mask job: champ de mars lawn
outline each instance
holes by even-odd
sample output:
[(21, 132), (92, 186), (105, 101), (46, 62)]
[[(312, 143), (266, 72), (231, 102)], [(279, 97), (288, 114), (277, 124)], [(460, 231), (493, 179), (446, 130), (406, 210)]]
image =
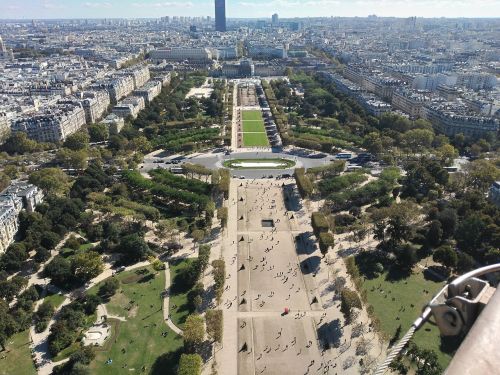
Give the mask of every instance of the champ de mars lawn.
[[(429, 302), (436, 293), (444, 286), (444, 282), (438, 282), (425, 278), (421, 269), (414, 269), (413, 273), (406, 278), (395, 280), (391, 280), (387, 277), (387, 273), (383, 273), (375, 278), (364, 280), (363, 286), (367, 292), (367, 300), (374, 308), (375, 315), (379, 318), (381, 325), (381, 330), (391, 339), (401, 324), (401, 333), (400, 338), (404, 335), (414, 321), (420, 314), (424, 305)], [(435, 351), (438, 357), (439, 362), (444, 369), (451, 360), (451, 354), (444, 352), (441, 348), (441, 341), (439, 331), (436, 326), (427, 323), (415, 334), (413, 341), (422, 349), (430, 349)]]
[(267, 136), (266, 133), (243, 133), (243, 143), (245, 147), (265, 147), (269, 146), (269, 141)]
[[(102, 349), (96, 349), (96, 359), (90, 364), (91, 374), (97, 374), (138, 373), (143, 372), (147, 374), (175, 374), (175, 369), (183, 343), (182, 338), (169, 329), (163, 319), (162, 302), (160, 295), (165, 286), (165, 275), (163, 271), (155, 272), (152, 267), (146, 267), (141, 269), (123, 273), (116, 276), (120, 282), (120, 288), (107, 304), (108, 313), (126, 318), (125, 322), (112, 321), (112, 336)], [(111, 364), (105, 364), (109, 359), (113, 360)], [(92, 289), (95, 293), (98, 288)]]

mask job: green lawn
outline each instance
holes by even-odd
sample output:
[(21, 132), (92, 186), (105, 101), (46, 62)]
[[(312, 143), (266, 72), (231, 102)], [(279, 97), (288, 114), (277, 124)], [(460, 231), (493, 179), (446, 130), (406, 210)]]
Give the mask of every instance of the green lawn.
[(182, 330), (187, 317), (193, 312), (190, 308), (188, 302), (188, 298), (187, 296), (190, 290), (184, 284), (180, 276), (179, 276), (194, 260), (189, 258), (178, 261), (170, 262), (170, 270), (171, 282), (169, 306), (172, 322)]
[(9, 352), (1, 352), (0, 356), (6, 356), (6, 358), (0, 360), (0, 375), (36, 375), (37, 373), (32, 360), (29, 345), (29, 331), (27, 330), (16, 334), (7, 340), (6, 348)]
[[(413, 322), (420, 314), (424, 305), (444, 286), (444, 282), (435, 282), (430, 280), (426, 280), (422, 272), (415, 271), (409, 277), (394, 281), (387, 281), (387, 272), (373, 279), (365, 279), (364, 284), (364, 288), (366, 289), (368, 302), (374, 307), (375, 315), (380, 319), (382, 331), (386, 333), (389, 339), (392, 338), (399, 325), (401, 325), (401, 338), (410, 327)], [(432, 349), (437, 353), (440, 364), (445, 368), (451, 359), (451, 355), (440, 350), (441, 341), (438, 328), (427, 323), (414, 335), (414, 342), (421, 348)], [(429, 294), (422, 292), (425, 290), (429, 291)], [(399, 311), (403, 305), (405, 310)], [(395, 320), (398, 316), (401, 320)]]
[(266, 133), (243, 133), (243, 145), (246, 147), (264, 147), (269, 146), (269, 141), (267, 136)]
[(261, 119), (260, 121), (244, 121), (243, 124), (243, 132), (247, 132), (266, 133), (264, 123)]
[(262, 112), (259, 110), (245, 110), (247, 111), (242, 111), (242, 119), (243, 121), (250, 120), (262, 120)]
[[(91, 373), (99, 375), (104, 374), (144, 373), (149, 374), (175, 374), (175, 370), (183, 343), (182, 338), (169, 329), (163, 320), (162, 301), (160, 294), (164, 289), (165, 283), (164, 272), (155, 273), (151, 266), (146, 268), (123, 273), (116, 276), (121, 282), (120, 289), (114, 297), (107, 303), (108, 311), (126, 317), (126, 322), (112, 323), (112, 339), (104, 348), (98, 349), (96, 357), (90, 366)], [(107, 359), (113, 359), (113, 364), (106, 365)], [(161, 336), (163, 332), (167, 332), (166, 337)], [(142, 271), (149, 270), (148, 274)], [(146, 370), (141, 371), (144, 365)]]
[(62, 295), (58, 294), (52, 294), (54, 295), (50, 295), (44, 298), (44, 302), (48, 301), (52, 302), (52, 305), (57, 309), (64, 301), (66, 297)]

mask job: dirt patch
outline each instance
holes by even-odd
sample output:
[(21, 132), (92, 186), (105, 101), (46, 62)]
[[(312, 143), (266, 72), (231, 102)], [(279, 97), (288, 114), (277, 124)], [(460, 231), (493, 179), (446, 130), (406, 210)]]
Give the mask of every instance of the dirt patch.
[(133, 318), (137, 316), (139, 308), (137, 305), (134, 305), (129, 311), (128, 316), (129, 318)]

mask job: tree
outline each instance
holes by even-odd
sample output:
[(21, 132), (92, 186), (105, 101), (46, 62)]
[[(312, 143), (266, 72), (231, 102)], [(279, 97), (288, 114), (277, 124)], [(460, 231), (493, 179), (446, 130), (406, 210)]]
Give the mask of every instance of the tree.
[(146, 137), (142, 136), (140, 136), (133, 139), (129, 142), (129, 148), (130, 146), (133, 150), (143, 153), (141, 154), (146, 154), (150, 152), (152, 150), (152, 146), (150, 142), (148, 141)]
[(221, 310), (207, 310), (205, 316), (207, 331), (208, 336), (213, 340), (219, 343), (222, 343), (223, 331), (223, 314)]
[(41, 149), (41, 145), (34, 140), (30, 140), (25, 132), (14, 132), (8, 137), (3, 146), (3, 149), (8, 153), (12, 155), (16, 154), (20, 154), (31, 153)]
[(0, 191), (2, 191), (8, 187), (10, 185), (11, 181), (10, 177), (7, 174), (0, 172)]
[(442, 236), (444, 240), (450, 237), (454, 234), (458, 219), (457, 214), (455, 210), (450, 208), (448, 208), (438, 213), (437, 218), (440, 222), (443, 233)]
[(361, 356), (365, 356), (367, 355), (369, 350), (371, 349), (372, 345), (369, 341), (364, 338), (361, 338), (357, 344), (356, 347), (356, 355)]
[(200, 268), (200, 274), (206, 271), (207, 268), (209, 263), (211, 249), (209, 245), (201, 245), (199, 251), (198, 259)]
[(327, 232), (321, 232), (319, 235), (319, 244), (320, 250), (324, 257), (327, 254), (329, 249), (334, 246), (335, 242), (334, 237), (331, 233)]
[(432, 142), (434, 138), (434, 134), (432, 130), (422, 129), (413, 129), (406, 132), (403, 136), (403, 142), (413, 153), (420, 152), (431, 147)]
[(451, 166), (454, 160), (454, 159), (458, 157), (458, 152), (452, 145), (448, 144), (445, 144), (436, 149), (436, 155), (440, 158), (442, 163), (446, 166)]
[(70, 356), (70, 362), (74, 364), (79, 363), (83, 364), (84, 365), (89, 365), (95, 357), (95, 352), (92, 346), (84, 346), (80, 348)]
[(58, 244), (61, 240), (61, 237), (56, 233), (51, 231), (47, 231), (47, 232), (42, 233), (40, 244), (44, 247), (48, 249), (54, 249)]
[(337, 276), (333, 282), (332, 286), (336, 293), (339, 294), (343, 291), (345, 287), (347, 282), (346, 278), (345, 278), (341, 276)]
[(191, 233), (194, 243), (198, 243), (204, 239), (205, 235), (205, 231), (200, 229), (196, 229), (191, 232)]
[(390, 237), (390, 241), (393, 248), (402, 242), (410, 239), (411, 233), (411, 228), (408, 222), (404, 220), (404, 218), (398, 215), (389, 218), (388, 225), (386, 232)]
[(412, 268), (418, 261), (417, 253), (415, 248), (410, 244), (405, 244), (395, 251), (396, 260), (398, 265), (404, 270), (408, 271), (412, 269)]
[(70, 187), (69, 178), (64, 171), (59, 168), (45, 168), (34, 172), (30, 174), (29, 178), (29, 182), (37, 186), (43, 190), (46, 194), (51, 195), (57, 195), (59, 196), (64, 195), (68, 192)]
[(217, 211), (217, 218), (221, 221), (221, 225), (222, 227), (226, 227), (228, 218), (228, 208), (226, 207), (219, 207)]
[(202, 343), (204, 339), (205, 333), (204, 325), (204, 321), (202, 317), (198, 315), (189, 315), (186, 320), (183, 331), (184, 343), (186, 351), (190, 353), (194, 353), (198, 349)]
[(500, 178), (500, 169), (495, 166), (492, 162), (484, 159), (481, 159), (473, 161), (465, 166), (465, 173), (467, 186), (471, 188), (475, 188), (479, 190), (484, 193), (488, 191), (493, 182)]
[(87, 166), (87, 161), (88, 155), (85, 149), (77, 150), (72, 150), (65, 148), (63, 148), (57, 151), (55, 161), (61, 165), (65, 168), (70, 169), (77, 169), (84, 170)]
[(469, 255), (461, 252), (462, 253), (458, 253), (457, 267), (457, 271), (460, 273), (464, 273), (472, 270), (475, 266), (475, 262), (473, 258)]
[(479, 215), (474, 214), (467, 217), (458, 225), (455, 237), (457, 241), (457, 245), (461, 250), (474, 252), (480, 250), (483, 239), (483, 233), (486, 227), (485, 223)]
[(356, 338), (362, 336), (364, 333), (366, 328), (364, 323), (360, 322), (361, 323), (357, 323), (352, 327), (351, 334), (351, 338)]
[(225, 281), (226, 274), (225, 273), (225, 263), (223, 259), (217, 259), (212, 262), (214, 282), (215, 283), (215, 287), (216, 297), (217, 303), (219, 303), (223, 293), (223, 289)]
[(97, 276), (102, 272), (104, 267), (100, 254), (94, 251), (81, 251), (83, 252), (78, 252), (75, 256), (71, 258), (71, 268), (73, 273), (76, 278), (84, 281), (85, 282)]
[(150, 250), (147, 244), (142, 237), (137, 234), (131, 234), (122, 238), (117, 248), (118, 252), (122, 253), (128, 263), (133, 263), (145, 258), (147, 254)]
[(428, 229), (426, 239), (428, 244), (433, 247), (438, 246), (441, 242), (443, 234), (442, 226), (440, 221), (436, 220), (433, 220), (430, 225)]
[(102, 142), (108, 140), (109, 136), (109, 132), (108, 128), (105, 124), (99, 123), (97, 124), (93, 124), (89, 125), (88, 130), (90, 138), (90, 141), (95, 142)]
[(73, 151), (85, 150), (88, 148), (90, 139), (88, 134), (83, 131), (79, 131), (75, 133), (68, 136), (65, 141), (64, 140), (63, 146)]
[(71, 281), (73, 275), (71, 271), (71, 264), (69, 260), (61, 256), (56, 256), (44, 269), (45, 276), (50, 277), (52, 281), (55, 285), (64, 286)]
[(344, 315), (345, 321), (346, 319), (346, 324), (350, 324), (352, 319), (353, 313), (355, 308), (360, 309), (362, 308), (362, 304), (360, 298), (356, 292), (346, 288), (342, 290), (341, 295), (341, 311)]
[(434, 251), (433, 256), (433, 260), (442, 264), (446, 267), (451, 268), (456, 268), (458, 261), (458, 257), (457, 253), (451, 246), (447, 245), (443, 245)]
[(109, 298), (113, 296), (119, 288), (120, 287), (120, 283), (118, 279), (114, 277), (111, 277), (104, 281), (102, 285), (99, 287), (98, 294), (100, 296), (103, 298)]
[(202, 365), (202, 357), (198, 354), (182, 354), (180, 358), (179, 364), (177, 372), (177, 375), (201, 375)]

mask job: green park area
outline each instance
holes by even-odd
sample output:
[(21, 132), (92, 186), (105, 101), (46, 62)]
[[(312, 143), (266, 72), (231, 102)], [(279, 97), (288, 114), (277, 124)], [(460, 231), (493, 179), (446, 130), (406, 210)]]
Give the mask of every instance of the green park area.
[(262, 122), (262, 112), (259, 110), (245, 110), (247, 111), (242, 111), (242, 120), (245, 121), (252, 121), (261, 120)]
[(269, 146), (269, 141), (266, 133), (243, 133), (243, 145), (246, 147), (265, 147)]
[[(150, 267), (122, 273), (115, 277), (121, 282), (119, 289), (106, 305), (110, 315), (117, 315), (127, 319), (123, 321), (109, 319), (111, 335), (102, 348), (96, 348), (96, 357), (90, 366), (91, 374), (143, 373), (152, 374), (175, 374), (175, 368), (178, 361), (183, 343), (183, 339), (168, 328), (163, 318), (163, 302), (161, 295), (165, 287), (165, 275), (163, 271), (157, 272)], [(97, 292), (97, 287), (93, 292)]]
[(243, 124), (243, 129), (244, 133), (265, 133), (265, 130), (264, 123), (261, 119), (261, 121), (244, 121)]
[(6, 343), (6, 352), (0, 353), (0, 357), (5, 357), (0, 360), (0, 375), (10, 375), (14, 374), (33, 375), (37, 373), (31, 358), (29, 332), (30, 331), (26, 330), (11, 336)]
[[(419, 269), (415, 269), (411, 275), (400, 278), (385, 272), (373, 278), (364, 278), (363, 287), (366, 291), (368, 303), (373, 306), (375, 315), (380, 321), (381, 330), (386, 336), (388, 340), (396, 341), (403, 337), (414, 321), (421, 313), (422, 309), (444, 285), (444, 283), (436, 281)], [(439, 330), (436, 326), (426, 323), (415, 335), (413, 340), (419, 348), (432, 350), (437, 354), (439, 362), (444, 369), (451, 359), (453, 349), (447, 349), (447, 345), (441, 341)]]
[(274, 159), (237, 159), (229, 160), (224, 162), (224, 167), (232, 169), (289, 169), (295, 167), (295, 162), (291, 160), (285, 159), (281, 159), (278, 158)]
[(257, 110), (251, 110), (242, 112), (243, 132), (243, 146), (248, 147), (264, 147), (269, 146), (269, 140), (268, 140), (261, 111)]

